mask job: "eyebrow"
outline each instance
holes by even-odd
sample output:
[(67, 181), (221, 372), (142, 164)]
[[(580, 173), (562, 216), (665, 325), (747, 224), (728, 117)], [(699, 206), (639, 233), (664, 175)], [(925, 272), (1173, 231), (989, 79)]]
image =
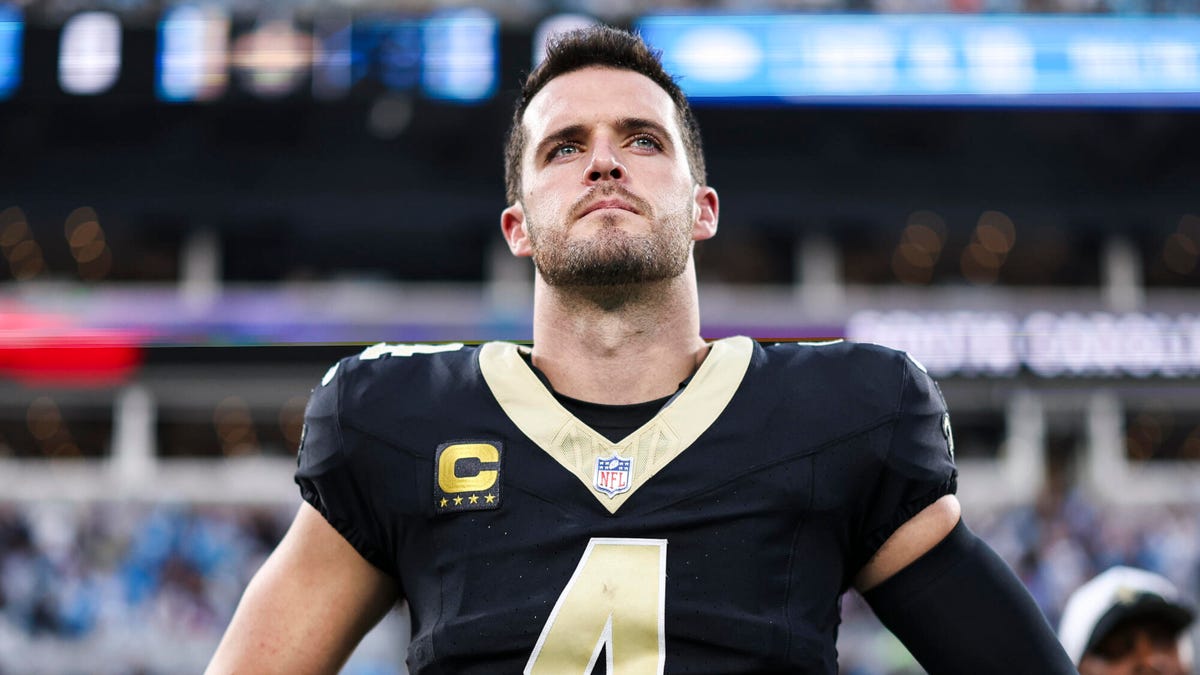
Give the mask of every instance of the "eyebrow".
[[(627, 117), (617, 120), (614, 126), (618, 132), (628, 134), (640, 132), (650, 132), (657, 136), (665, 147), (672, 147), (671, 137), (667, 129), (662, 124), (645, 118), (633, 117)], [(536, 147), (536, 156), (541, 157), (550, 147), (566, 141), (576, 140), (585, 135), (588, 129), (587, 125), (579, 124), (573, 124), (561, 128), (551, 133), (538, 143)]]

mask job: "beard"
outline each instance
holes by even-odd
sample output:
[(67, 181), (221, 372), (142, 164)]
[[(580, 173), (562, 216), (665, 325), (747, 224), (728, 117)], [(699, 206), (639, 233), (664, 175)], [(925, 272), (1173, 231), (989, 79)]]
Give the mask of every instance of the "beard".
[(586, 239), (568, 240), (567, 232), (578, 210), (597, 195), (590, 193), (569, 210), (569, 220), (556, 226), (542, 227), (530, 218), (529, 227), (533, 260), (540, 274), (548, 285), (560, 287), (622, 287), (668, 280), (679, 276), (686, 269), (691, 247), (692, 214), (690, 200), (681, 208), (655, 218), (649, 204), (617, 188), (601, 195), (617, 194), (632, 204), (651, 221), (650, 231), (640, 234), (631, 234), (620, 227), (618, 215), (606, 214), (594, 235)]

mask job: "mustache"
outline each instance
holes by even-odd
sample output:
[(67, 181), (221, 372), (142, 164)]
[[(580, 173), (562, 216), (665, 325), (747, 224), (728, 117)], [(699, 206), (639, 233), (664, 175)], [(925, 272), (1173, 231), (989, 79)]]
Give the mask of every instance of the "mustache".
[(573, 203), (569, 212), (572, 220), (577, 219), (596, 201), (612, 197), (616, 197), (626, 202), (640, 214), (650, 218), (653, 208), (649, 202), (635, 195), (620, 185), (612, 184), (608, 184), (591, 188)]

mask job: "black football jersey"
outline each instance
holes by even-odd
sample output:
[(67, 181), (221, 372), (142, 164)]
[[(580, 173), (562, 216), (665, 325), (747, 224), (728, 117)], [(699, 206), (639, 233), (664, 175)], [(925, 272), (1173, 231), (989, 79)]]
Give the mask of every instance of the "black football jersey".
[(849, 342), (760, 344), (737, 336), (717, 341), (687, 387), (645, 424), (615, 444), (573, 417), (534, 374), (515, 345), (377, 345), (334, 366), (311, 395), (296, 476), (303, 496), (371, 563), (398, 579), (411, 610), (413, 633), (407, 661), (413, 674), (446, 673), (621, 673), (836, 673), (839, 598), (874, 552), (906, 520), (956, 487), (949, 419), (939, 390), (921, 366), (900, 351)]

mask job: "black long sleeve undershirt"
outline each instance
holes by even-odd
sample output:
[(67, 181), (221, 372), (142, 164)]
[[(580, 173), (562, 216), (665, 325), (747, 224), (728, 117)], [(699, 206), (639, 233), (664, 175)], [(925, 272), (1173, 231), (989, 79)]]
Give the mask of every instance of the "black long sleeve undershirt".
[(1033, 598), (1004, 561), (960, 520), (950, 534), (927, 554), (863, 595), (882, 622), (898, 637), (930, 675), (1073, 675), (1077, 672)]

